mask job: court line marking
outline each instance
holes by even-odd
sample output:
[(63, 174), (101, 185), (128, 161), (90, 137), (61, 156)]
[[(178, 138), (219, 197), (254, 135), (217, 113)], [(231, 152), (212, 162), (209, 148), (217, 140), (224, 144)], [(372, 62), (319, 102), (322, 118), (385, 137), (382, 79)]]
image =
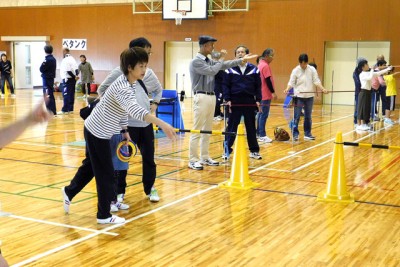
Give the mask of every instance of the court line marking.
[(37, 219), (27, 217), (16, 215), (11, 214), (7, 216), (5, 217), (7, 217), (29, 221), (46, 224), (50, 225), (57, 226), (74, 229), (86, 231), (95, 233), (104, 234), (115, 236), (116, 236), (120, 235), (116, 233), (105, 232), (101, 230), (97, 230), (89, 228), (80, 227), (67, 224), (57, 223), (54, 222)]
[[(301, 166), (296, 168), (292, 170), (292, 172), (296, 172), (301, 170), (323, 159), (333, 154), (333, 152), (329, 152), (329, 153), (314, 160)], [(372, 132), (368, 134), (367, 135), (355, 140), (355, 141), (352, 142), (360, 142), (360, 141), (365, 139), (383, 130), (386, 130), (386, 127), (384, 127), (374, 132)], [(349, 133), (356, 131), (354, 130)]]
[[(316, 145), (309, 147), (303, 150), (299, 151), (295, 153), (284, 157), (277, 160), (264, 165), (257, 168), (253, 170), (249, 171), (249, 174), (253, 173), (259, 170), (265, 169), (267, 167), (282, 161), (300, 154), (307, 151), (326, 144), (335, 140), (335, 138), (332, 138)], [(362, 140), (366, 138), (374, 135), (379, 132), (387, 129), (392, 126), (385, 126), (380, 129), (374, 132), (369, 133), (369, 134), (358, 139), (356, 140)], [(346, 136), (356, 131), (354, 130), (352, 130), (348, 132), (343, 134), (342, 136)], [(321, 157), (327, 157), (325, 156), (327, 155), (323, 156)], [(297, 170), (295, 169), (291, 171), (294, 172), (292, 171)]]
[(109, 231), (123, 226), (127, 223), (134, 221), (161, 210), (176, 204), (191, 198), (195, 197), (218, 187), (217, 185), (212, 186), (192, 194), (157, 208), (139, 215), (127, 220), (124, 224), (118, 224), (107, 227), (104, 229), (95, 233), (89, 234), (89, 235), (70, 242), (63, 245), (47, 251), (39, 254), (16, 264), (12, 265), (12, 267), (19, 267), (33, 262), (42, 258), (60, 251), (90, 239), (97, 236), (101, 233)]

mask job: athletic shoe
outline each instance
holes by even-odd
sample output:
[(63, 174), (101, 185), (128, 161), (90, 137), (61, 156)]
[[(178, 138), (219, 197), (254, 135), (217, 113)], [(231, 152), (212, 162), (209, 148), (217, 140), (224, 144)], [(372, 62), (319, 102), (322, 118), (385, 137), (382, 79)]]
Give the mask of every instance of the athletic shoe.
[(126, 204), (118, 202), (114, 203), (113, 202), (110, 206), (110, 211), (113, 212), (117, 212), (119, 210), (125, 210), (129, 209), (130, 206)]
[(200, 164), (205, 165), (214, 166), (218, 166), (220, 165), (219, 162), (214, 160), (210, 158), (203, 160), (200, 161)]
[(4, 98), (4, 94), (1, 94), (1, 98)]
[(385, 118), (384, 120), (384, 124), (390, 125), (394, 125), (395, 123), (395, 122), (388, 118)]
[(361, 130), (366, 131), (368, 131), (372, 128), (368, 125), (366, 124), (362, 124), (364, 125), (361, 125)]
[(120, 224), (125, 223), (125, 218), (120, 217), (113, 215), (111, 217), (104, 219), (97, 219), (97, 223), (100, 224)]
[(69, 213), (69, 210), (71, 202), (68, 197), (66, 193), (65, 192), (65, 187), (63, 187), (61, 188), (63, 199), (63, 205), (65, 213)]
[(293, 138), (294, 141), (299, 141), (299, 136), (298, 135), (294, 135)]
[(213, 120), (216, 121), (221, 121), (224, 119), (220, 116), (216, 116), (216, 118), (215, 116)]
[(203, 170), (203, 168), (202, 164), (199, 163), (201, 162), (196, 161), (198, 162), (189, 162), (188, 167), (195, 170)]
[(230, 155), (224, 154), (223, 153), (222, 158), (225, 162), (226, 161), (230, 159)]
[(124, 201), (124, 194), (118, 194), (117, 197), (117, 201), (121, 203)]
[(273, 141), (272, 139), (267, 136), (263, 136), (265, 137), (259, 137), (258, 140), (259, 142), (270, 143)]
[(74, 112), (73, 111), (69, 111), (68, 115), (69, 114), (73, 114)]
[(315, 137), (311, 135), (306, 135), (305, 137), (304, 135), (304, 140), (315, 140)]
[(11, 98), (16, 98), (16, 95), (15, 94), (11, 94)]
[(262, 158), (262, 156), (258, 153), (260, 152), (251, 152), (250, 154), (250, 158), (257, 159), (257, 160), (261, 160)]
[(56, 115), (68, 115), (69, 113), (68, 112), (60, 111), (56, 113), (58, 114)]
[(149, 200), (152, 202), (157, 202), (161, 199), (160, 198), (158, 194), (158, 191), (153, 187), (152, 186), (151, 192), (148, 196)]

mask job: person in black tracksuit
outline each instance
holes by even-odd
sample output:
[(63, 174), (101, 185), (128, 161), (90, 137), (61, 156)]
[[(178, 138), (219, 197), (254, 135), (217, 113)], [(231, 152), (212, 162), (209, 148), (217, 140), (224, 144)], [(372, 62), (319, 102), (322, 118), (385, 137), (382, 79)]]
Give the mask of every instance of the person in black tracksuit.
[(13, 84), (12, 81), (13, 76), (12, 69), (12, 65), (10, 61), (8, 60), (7, 59), (7, 55), (3, 53), (4, 54), (1, 54), (0, 66), (1, 80), (1, 97), (4, 97), (5, 91), (4, 92), (5, 86), (5, 82), (7, 81), (8, 83), (12, 98), (13, 97), (15, 97)]
[[(254, 65), (249, 63), (246, 63), (239, 66), (233, 67), (225, 71), (225, 74), (223, 80), (223, 97), (227, 103), (229, 111), (229, 117), (226, 132), (236, 132), (243, 115), (247, 134), (247, 139), (250, 152), (250, 157), (256, 159), (261, 159), (261, 155), (259, 153), (259, 147), (256, 136), (255, 119), (255, 113), (259, 110), (261, 98), (261, 81), (258, 68)], [(232, 151), (232, 147), (236, 136), (226, 135), (225, 138), (225, 153), (222, 158), (227, 159), (229, 155)], [(236, 58), (241, 58), (250, 53), (249, 50), (244, 46), (238, 46), (235, 51)]]
[(43, 47), (46, 54), (45, 59), (40, 67), (40, 70), (43, 83), (43, 93), (45, 97), (47, 96), (48, 97), (48, 101), (46, 102), (46, 106), (49, 111), (53, 112), (54, 115), (56, 115), (56, 106), (54, 94), (54, 80), (56, 76), (56, 60), (52, 54), (53, 52), (53, 48), (51, 45), (47, 45)]

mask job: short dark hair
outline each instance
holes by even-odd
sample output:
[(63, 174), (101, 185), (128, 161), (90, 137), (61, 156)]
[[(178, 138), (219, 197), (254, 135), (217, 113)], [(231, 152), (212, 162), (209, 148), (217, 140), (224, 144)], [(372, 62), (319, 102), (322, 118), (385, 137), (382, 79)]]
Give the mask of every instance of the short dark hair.
[(362, 69), (367, 63), (368, 65), (368, 61), (364, 59), (362, 60), (360, 60), (357, 66), (357, 67), (361, 72), (362, 70)]
[(81, 56), (80, 54), (80, 58), (84, 58), (86, 61), (86, 57), (83, 53)]
[(5, 56), (7, 59), (7, 55), (4, 53), (2, 53), (0, 57), (1, 57)]
[(129, 72), (128, 67), (134, 68), (138, 63), (147, 63), (148, 61), (148, 55), (146, 51), (143, 48), (139, 47), (135, 47), (127, 49), (126, 49), (121, 53), (120, 58), (120, 68), (122, 72), (127, 76)]
[(248, 53), (249, 55), (249, 50), (246, 46), (242, 45), (238, 45), (240, 46), (237, 46), (234, 52), (235, 52), (235, 56), (236, 55), (236, 51), (240, 48), (244, 48), (247, 55)]
[(150, 42), (145, 38), (144, 37), (140, 37), (135, 39), (134, 39), (130, 41), (129, 46), (129, 48), (138, 47), (144, 48), (149, 47), (151, 48), (152, 46)]
[(377, 66), (382, 66), (387, 64), (387, 62), (386, 61), (382, 59), (383, 60), (378, 60), (377, 62)]
[(45, 45), (44, 48), (45, 53), (50, 54), (54, 53), (53, 52), (53, 47), (50, 45)]
[(263, 58), (267, 56), (269, 56), (275, 51), (271, 48), (268, 48), (263, 51), (262, 56)]
[(299, 63), (306, 62), (304, 63), (308, 63), (308, 55), (304, 53), (302, 54), (300, 54), (298, 61), (299, 59)]

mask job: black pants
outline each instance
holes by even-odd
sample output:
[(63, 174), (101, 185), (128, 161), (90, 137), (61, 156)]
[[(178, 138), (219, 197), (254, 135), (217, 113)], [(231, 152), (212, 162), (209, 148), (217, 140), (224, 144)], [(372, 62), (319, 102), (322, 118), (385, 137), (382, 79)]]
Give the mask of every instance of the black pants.
[[(259, 146), (257, 140), (256, 134), (255, 119), (255, 114), (256, 110), (255, 103), (254, 99), (242, 99), (239, 103), (232, 98), (232, 103), (231, 112), (229, 115), (226, 132), (237, 132), (238, 125), (240, 124), (241, 118), (243, 115), (245, 125), (248, 145), (251, 152), (259, 152)], [(233, 151), (232, 147), (235, 140), (236, 136), (229, 135), (225, 135), (225, 142), (227, 146), (230, 154)], [(235, 106), (235, 104), (240, 105), (255, 105), (253, 106)]]
[(48, 101), (46, 102), (46, 106), (49, 111), (53, 112), (54, 115), (56, 115), (56, 106), (54, 94), (54, 78), (42, 78), (43, 84), (43, 92), (44, 96), (48, 98)]
[(6, 80), (8, 82), (8, 86), (10, 90), (11, 94), (14, 94), (14, 89), (11, 76), (9, 75), (1, 75), (1, 90), (3, 95), (5, 93), (4, 88), (5, 90), (5, 84)]
[(358, 97), (358, 102), (357, 119), (359, 120), (363, 120), (365, 124), (366, 123), (368, 122), (370, 118), (371, 106), (371, 90), (369, 90), (361, 89), (361, 90)]
[(136, 143), (141, 153), (142, 157), (142, 180), (145, 194), (149, 195), (154, 184), (156, 176), (156, 164), (154, 160), (154, 149), (155, 151), (154, 142), (154, 134), (153, 125), (151, 124), (146, 127), (128, 127), (129, 134), (132, 140), (132, 141)]
[(63, 89), (63, 104), (62, 111), (65, 112), (73, 111), (74, 109), (75, 94), (75, 90), (76, 80), (73, 78), (68, 78), (66, 82), (64, 84), (65, 87)]
[(86, 94), (86, 87), (87, 89), (87, 93), (89, 96), (91, 92), (90, 89), (91, 91), (90, 87), (90, 83), (82, 83), (82, 93), (85, 94)]
[(71, 201), (93, 178), (95, 175), (98, 199), (98, 206), (97, 219), (105, 219), (111, 217), (110, 208), (110, 202), (114, 199), (116, 191), (114, 191), (115, 185), (115, 181), (113, 178), (114, 170), (111, 156), (110, 143), (110, 139), (101, 139), (94, 136), (84, 127), (84, 133), (86, 144), (86, 156), (74, 177), (68, 186), (65, 187), (65, 192)]

